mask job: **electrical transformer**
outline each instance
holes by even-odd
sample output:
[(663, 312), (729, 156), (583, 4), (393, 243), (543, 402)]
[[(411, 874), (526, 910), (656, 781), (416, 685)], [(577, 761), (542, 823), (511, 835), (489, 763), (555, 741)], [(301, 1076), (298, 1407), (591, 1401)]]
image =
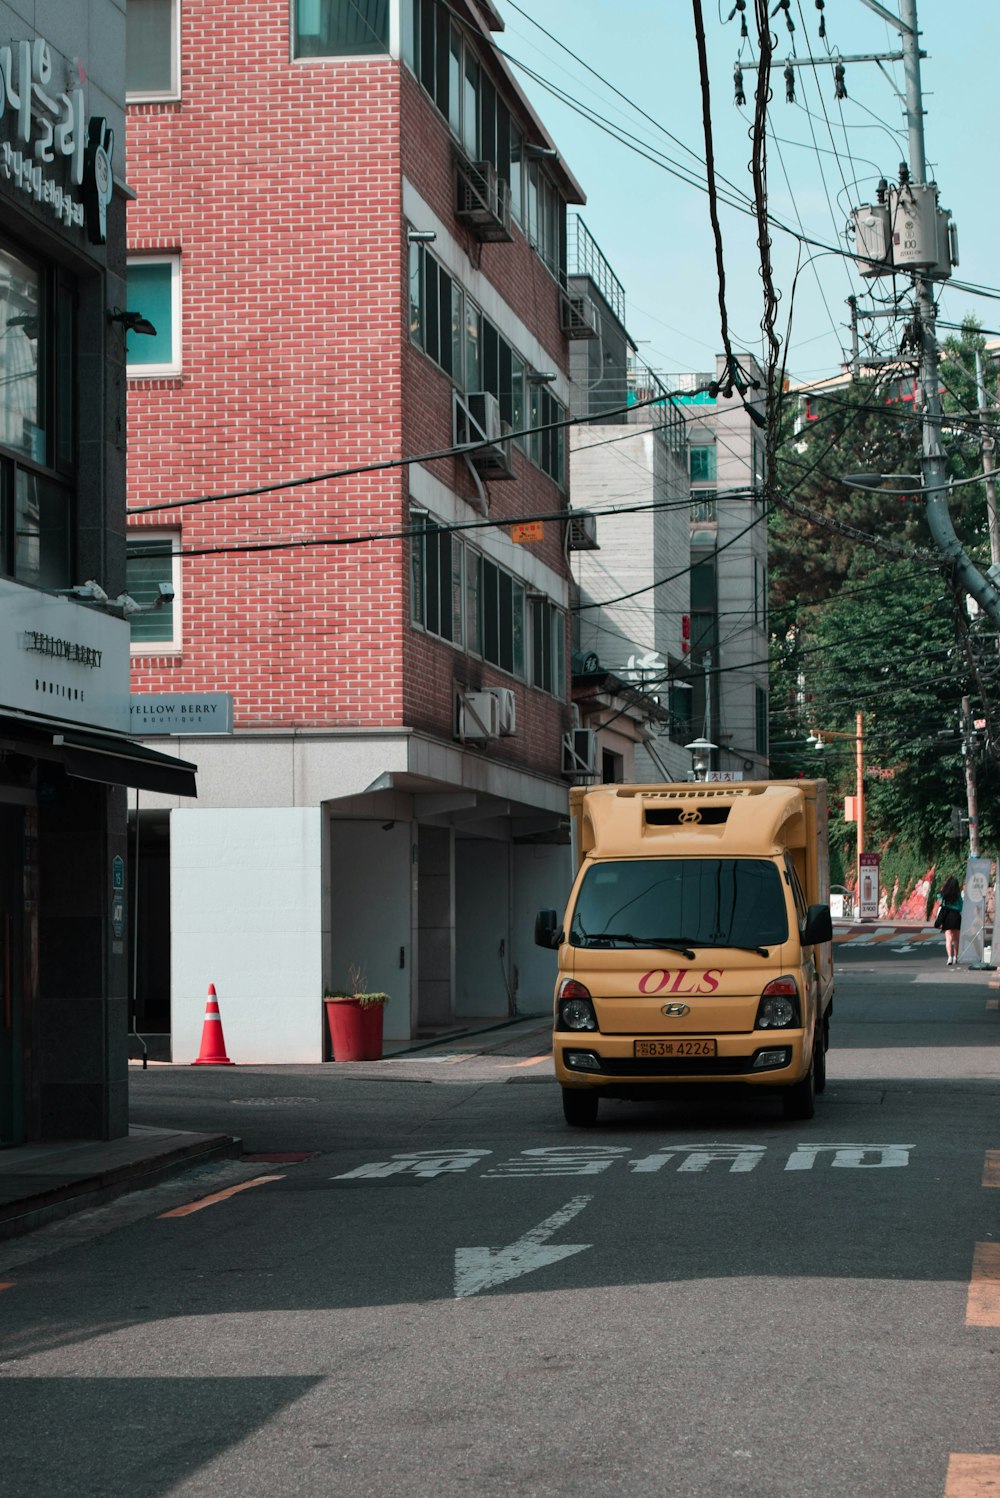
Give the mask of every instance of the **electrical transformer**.
[(857, 268), (862, 276), (873, 277), (890, 274), (892, 269), (890, 251), (889, 210), (887, 204), (880, 202), (860, 206), (852, 211)]
[(951, 275), (953, 263), (957, 263), (957, 237), (948, 211), (939, 209), (937, 185), (933, 183), (923, 184), (906, 183), (889, 189), (889, 207), (892, 263), (895, 270), (922, 270), (932, 275), (944, 277)]

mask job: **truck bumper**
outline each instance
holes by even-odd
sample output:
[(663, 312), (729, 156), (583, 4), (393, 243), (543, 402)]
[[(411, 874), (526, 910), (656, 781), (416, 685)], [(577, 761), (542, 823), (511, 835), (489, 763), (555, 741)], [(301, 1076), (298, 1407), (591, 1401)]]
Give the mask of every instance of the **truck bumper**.
[(716, 1038), (717, 1054), (712, 1058), (685, 1056), (669, 1058), (636, 1058), (633, 1037), (611, 1037), (591, 1032), (555, 1032), (552, 1042), (556, 1077), (566, 1087), (596, 1088), (634, 1096), (645, 1091), (683, 1083), (712, 1084), (738, 1084), (765, 1087), (789, 1086), (801, 1081), (807, 1072), (810, 1057), (804, 1031), (756, 1031), (749, 1034), (708, 1037), (683, 1037), (687, 1039)]

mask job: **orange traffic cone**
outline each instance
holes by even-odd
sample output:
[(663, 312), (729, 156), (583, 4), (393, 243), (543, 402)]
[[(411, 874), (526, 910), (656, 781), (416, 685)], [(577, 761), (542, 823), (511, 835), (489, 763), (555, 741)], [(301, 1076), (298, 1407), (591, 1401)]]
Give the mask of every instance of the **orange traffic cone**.
[(227, 1057), (218, 1002), (214, 984), (209, 985), (199, 1056), (192, 1064), (197, 1065), (233, 1065), (232, 1061)]

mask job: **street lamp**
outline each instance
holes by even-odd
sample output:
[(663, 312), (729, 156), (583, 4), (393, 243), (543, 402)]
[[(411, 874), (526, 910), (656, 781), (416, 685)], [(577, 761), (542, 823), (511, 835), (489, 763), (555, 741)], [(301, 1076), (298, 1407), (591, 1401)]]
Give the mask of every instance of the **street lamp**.
[(818, 751), (825, 749), (825, 738), (843, 738), (854, 742), (856, 754), (856, 777), (855, 818), (857, 826), (857, 894), (859, 913), (862, 884), (861, 879), (861, 858), (864, 847), (864, 792), (863, 769), (863, 713), (859, 711), (856, 716), (856, 733), (819, 729), (813, 731), (807, 740)]
[(703, 737), (695, 740), (685, 746), (686, 750), (692, 753), (693, 759), (693, 779), (697, 781), (705, 780), (709, 765), (709, 755), (719, 747)]

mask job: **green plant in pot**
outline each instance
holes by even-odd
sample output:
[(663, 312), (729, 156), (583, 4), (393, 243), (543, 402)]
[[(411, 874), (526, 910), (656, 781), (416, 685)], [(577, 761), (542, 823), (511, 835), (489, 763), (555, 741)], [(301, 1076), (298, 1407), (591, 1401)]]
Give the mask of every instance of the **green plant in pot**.
[(348, 968), (351, 990), (327, 990), (324, 994), (325, 1007), (335, 1061), (381, 1060), (383, 1008), (389, 999), (388, 993), (367, 991), (366, 975), (359, 965), (353, 964)]

